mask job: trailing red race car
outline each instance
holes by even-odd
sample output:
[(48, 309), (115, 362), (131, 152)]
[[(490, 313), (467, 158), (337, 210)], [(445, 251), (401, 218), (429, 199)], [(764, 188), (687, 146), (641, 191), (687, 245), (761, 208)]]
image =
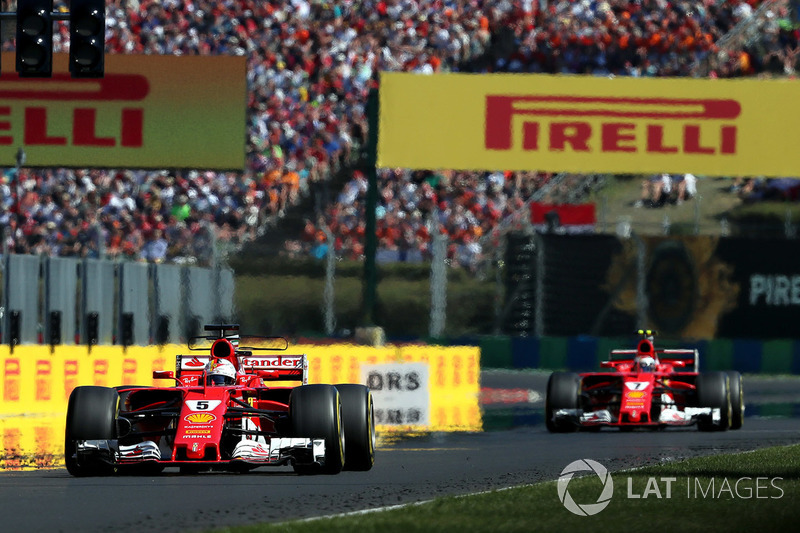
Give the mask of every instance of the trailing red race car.
[(552, 432), (569, 432), (584, 428), (598, 429), (604, 425), (625, 429), (637, 427), (661, 428), (668, 426), (688, 426), (694, 424), (702, 431), (737, 429), (741, 427), (744, 414), (744, 406), (741, 374), (735, 371), (698, 373), (698, 351), (691, 349), (654, 349), (652, 331), (640, 331), (643, 337), (635, 350), (627, 349), (611, 350), (611, 360), (600, 363), (602, 367), (610, 370), (603, 372), (578, 373), (554, 372), (548, 381), (545, 411), (547, 429)]
[[(77, 476), (105, 475), (123, 471), (159, 472), (166, 467), (179, 467), (183, 473), (207, 470), (247, 471), (255, 467), (290, 465), (300, 474), (335, 474), (343, 470), (367, 471), (374, 465), (375, 437), (373, 398), (367, 387), (356, 384), (308, 384), (306, 355), (254, 354), (262, 350), (286, 350), (289, 342), (279, 337), (239, 336), (238, 325), (207, 325), (204, 329), (214, 335), (191, 338), (188, 349), (204, 352), (196, 355), (176, 355), (176, 371), (154, 371), (154, 378), (175, 380), (175, 386), (76, 387), (70, 395), (66, 420), (65, 460), (68, 473)], [(299, 386), (266, 386), (269, 381), (301, 381)]]

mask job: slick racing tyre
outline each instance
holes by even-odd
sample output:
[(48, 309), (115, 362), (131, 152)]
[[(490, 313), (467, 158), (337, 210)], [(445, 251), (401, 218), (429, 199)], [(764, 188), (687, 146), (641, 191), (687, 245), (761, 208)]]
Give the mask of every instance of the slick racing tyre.
[(114, 472), (114, 466), (95, 458), (78, 458), (77, 453), (77, 441), (90, 440), (111, 440), (116, 438), (116, 421), (119, 404), (119, 396), (116, 390), (112, 388), (93, 386), (80, 386), (73, 389), (68, 402), (65, 436), (65, 462), (68, 472), (74, 476), (83, 476), (106, 475)]
[(549, 378), (547, 387), (545, 411), (546, 423), (547, 429), (551, 432), (568, 432), (577, 431), (578, 425), (569, 420), (554, 420), (554, 414), (561, 409), (577, 410), (579, 401), (580, 387), (580, 378), (578, 374), (562, 372), (554, 372)]
[(345, 455), (344, 470), (355, 471), (367, 471), (371, 469), (374, 463), (376, 436), (375, 431), (373, 399), (368, 387), (358, 384), (337, 384), (336, 387), (339, 392), (342, 406), (342, 417), (345, 439)]
[(728, 371), (727, 373), (729, 380), (731, 407), (731, 412), (730, 429), (737, 430), (742, 427), (745, 407), (744, 406), (743, 396), (742, 377), (740, 373), (736, 371)]
[(731, 399), (728, 373), (718, 371), (699, 374), (696, 381), (697, 406), (701, 408), (720, 409), (720, 418), (718, 423), (714, 423), (713, 418), (709, 416), (704, 416), (698, 419), (698, 430), (703, 431), (725, 431), (731, 426)]
[(293, 389), (289, 399), (289, 413), (292, 435), (297, 437), (314, 438), (323, 438), (325, 442), (325, 464), (320, 468), (315, 465), (294, 465), (295, 472), (302, 474), (338, 474), (342, 470), (345, 460), (345, 435), (342, 422), (342, 407), (338, 390), (332, 385), (318, 384), (300, 386)]

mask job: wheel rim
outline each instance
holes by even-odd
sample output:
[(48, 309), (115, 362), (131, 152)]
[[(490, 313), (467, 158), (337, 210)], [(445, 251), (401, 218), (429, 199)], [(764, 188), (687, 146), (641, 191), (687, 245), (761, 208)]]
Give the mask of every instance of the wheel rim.
[(373, 456), (376, 445), (376, 435), (374, 421), (374, 408), (373, 401), (371, 395), (369, 397), (368, 420), (370, 439), (370, 456)]
[(340, 444), (340, 459), (343, 465), (345, 456), (345, 437), (344, 432), (342, 429), (342, 406), (337, 392), (337, 414), (336, 419), (337, 431)]

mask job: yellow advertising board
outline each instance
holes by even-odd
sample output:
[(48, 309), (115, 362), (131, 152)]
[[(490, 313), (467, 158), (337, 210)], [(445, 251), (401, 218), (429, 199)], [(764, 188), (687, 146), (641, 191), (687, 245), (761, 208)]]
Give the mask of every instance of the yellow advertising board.
[[(0, 345), (0, 440), (6, 455), (0, 455), (0, 469), (58, 466), (63, 463), (63, 440), (68, 399), (75, 386), (90, 385), (113, 387), (119, 385), (142, 385), (173, 386), (173, 380), (153, 380), (153, 370), (175, 370), (176, 354), (189, 354), (185, 346), (174, 345), (143, 347), (95, 346), (90, 350), (85, 346), (60, 346), (51, 351), (49, 346), (17, 346), (12, 353), (8, 346)], [(415, 345), (389, 346), (378, 348), (345, 344), (326, 345), (297, 345), (290, 347), (289, 353), (308, 355), (309, 383), (358, 383), (361, 378), (361, 365), (388, 363), (425, 363), (429, 368), (430, 425), (425, 428), (412, 428), (416, 431), (481, 431), (482, 425), (479, 398), (480, 348), (468, 346), (448, 347)], [(378, 424), (377, 430), (386, 434), (409, 428), (384, 426)], [(282, 382), (277, 386), (294, 386), (300, 383)]]
[[(0, 76), (0, 160), (7, 166), (13, 165), (18, 147), (24, 148), (27, 156), (25, 167), (180, 168), (233, 170), (244, 168), (246, 127), (246, 62), (244, 57), (228, 56), (107, 55), (105, 61), (105, 77), (95, 79), (72, 79), (68, 71), (66, 54), (54, 54), (52, 78), (22, 78), (6, 68)], [(2, 64), (14, 65), (14, 53), (3, 53)]]
[(691, 173), (713, 176), (800, 176), (800, 131), (796, 126), (800, 120), (800, 82), (788, 80), (599, 77), (571, 75), (507, 74), (441, 74), (385, 73), (381, 74), (378, 161), (379, 167), (515, 170), (588, 173)]

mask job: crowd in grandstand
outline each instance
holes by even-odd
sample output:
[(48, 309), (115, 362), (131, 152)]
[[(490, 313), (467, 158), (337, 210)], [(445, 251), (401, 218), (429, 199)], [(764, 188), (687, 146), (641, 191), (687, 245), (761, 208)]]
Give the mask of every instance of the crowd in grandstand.
[[(5, 170), (0, 185), (0, 222), (6, 229), (4, 247), (15, 252), (160, 261), (208, 262), (219, 243), (235, 245), (257, 237), (267, 222), (281, 215), (305, 196), (314, 195), (317, 201), (302, 236), (287, 241), (284, 254), (323, 256), (329, 246), (326, 231), (332, 234), (337, 255), (358, 259), (363, 254), (366, 182), (363, 175), (355, 171), (343, 190), (326, 201), (321, 192), (333, 173), (355, 162), (366, 139), (365, 103), (369, 89), (378, 84), (378, 71), (407, 71), (428, 74), (451, 71), (575, 73), (634, 76), (668, 76), (705, 75), (720, 77), (795, 72), (799, 31), (783, 1), (767, 13), (757, 38), (721, 52), (715, 44), (735, 26), (753, 16), (761, 1), (577, 0), (573, 1), (493, 0), (373, 0), (320, 3), (312, 0), (115, 0), (107, 4), (107, 53), (196, 55), (226, 54), (247, 56), (248, 108), (247, 168), (242, 172), (94, 170)], [(481, 254), (480, 238), (551, 180), (551, 174), (535, 172), (424, 172), (392, 169), (379, 172), (378, 245), (385, 258), (412, 260), (428, 256), (432, 231), (447, 235), (453, 262), (471, 264)], [(67, 51), (70, 36), (65, 23), (58, 22), (55, 51)], [(7, 39), (3, 49), (13, 50), (13, 42)]]

